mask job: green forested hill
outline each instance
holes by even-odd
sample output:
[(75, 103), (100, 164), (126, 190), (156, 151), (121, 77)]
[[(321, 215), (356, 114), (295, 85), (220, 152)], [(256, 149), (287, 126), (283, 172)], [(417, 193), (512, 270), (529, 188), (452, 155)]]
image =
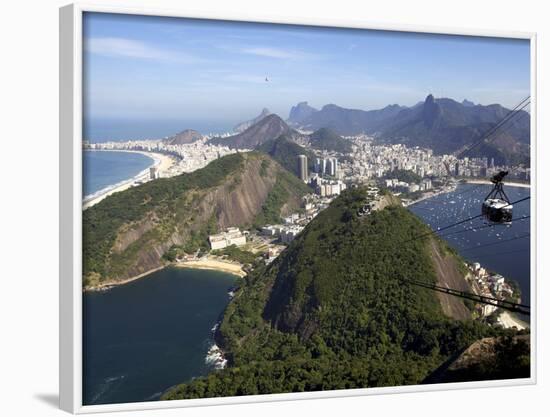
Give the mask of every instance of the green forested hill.
[(342, 153), (348, 153), (352, 151), (352, 147), (351, 142), (343, 138), (337, 134), (332, 130), (328, 128), (322, 128), (309, 135), (309, 140), (310, 144), (313, 148), (321, 150), (334, 151)]
[(287, 136), (283, 135), (275, 139), (273, 139), (265, 142), (258, 147), (256, 149), (269, 155), (283, 166), (284, 168), (298, 176), (299, 176), (298, 161), (298, 156), (303, 154), (307, 156), (308, 160), (308, 166), (311, 171), (314, 168), (315, 154), (294, 142)]
[(192, 173), (157, 180), (114, 194), (83, 212), (83, 267), (84, 285), (90, 286), (135, 276), (163, 265), (162, 257), (174, 244), (188, 251), (207, 246), (207, 236), (229, 226), (250, 226), (269, 221), (279, 221), (281, 216), (300, 207), (302, 196), (309, 191), (306, 186), (267, 155), (253, 152), (228, 155), (212, 162), (205, 167)]
[(427, 227), (406, 209), (394, 205), (359, 219), (357, 210), (367, 199), (363, 189), (352, 189), (345, 192), (311, 222), (300, 236), (270, 265), (257, 270), (249, 275), (226, 311), (220, 327), (219, 338), (230, 364), (228, 368), (174, 388), (164, 395), (164, 399), (189, 398), (415, 384), (419, 383), (449, 358), (482, 337), (495, 335), (497, 331), (485, 325), (471, 321), (457, 322), (444, 316), (435, 293), (425, 289), (405, 284), (400, 277), (435, 282), (435, 275), (428, 251), (427, 241), (411, 238), (427, 231)]

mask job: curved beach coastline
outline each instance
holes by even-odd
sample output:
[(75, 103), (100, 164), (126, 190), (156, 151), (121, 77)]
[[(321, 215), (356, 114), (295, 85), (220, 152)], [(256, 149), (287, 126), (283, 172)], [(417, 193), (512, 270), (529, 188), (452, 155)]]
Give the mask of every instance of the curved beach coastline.
[(195, 260), (185, 261), (164, 265), (130, 278), (117, 281), (107, 281), (94, 286), (83, 288), (83, 292), (92, 291), (104, 291), (114, 287), (126, 284), (145, 277), (153, 273), (168, 267), (172, 267), (203, 270), (210, 270), (222, 272), (240, 277), (246, 276), (246, 273), (243, 269), (243, 265), (236, 262), (231, 262), (214, 259), (199, 259)]
[(207, 258), (209, 259), (203, 259), (184, 261), (175, 263), (174, 266), (181, 268), (199, 269), (214, 270), (223, 272), (235, 275), (241, 277), (246, 276), (246, 272), (243, 270), (242, 265), (236, 262), (229, 262), (216, 259)]
[(98, 203), (108, 196), (117, 192), (125, 190), (129, 188), (137, 181), (147, 179), (149, 175), (149, 169), (152, 167), (157, 167), (161, 175), (168, 171), (171, 166), (175, 163), (173, 157), (162, 154), (142, 151), (124, 150), (95, 150), (92, 152), (120, 152), (137, 153), (149, 157), (152, 161), (150, 165), (133, 177), (115, 184), (111, 185), (83, 198), (82, 209), (84, 210)]

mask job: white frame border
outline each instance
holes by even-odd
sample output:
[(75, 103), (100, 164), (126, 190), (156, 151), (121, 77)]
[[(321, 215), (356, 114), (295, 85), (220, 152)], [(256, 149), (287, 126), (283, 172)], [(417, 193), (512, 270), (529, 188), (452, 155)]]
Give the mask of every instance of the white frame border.
[[(60, 59), (60, 143), (59, 147), (60, 165), (60, 259), (59, 307), (60, 343), (59, 362), (60, 409), (76, 414), (117, 411), (144, 410), (312, 399), (479, 388), (532, 385), (537, 383), (537, 346), (536, 342), (537, 316), (537, 235), (536, 231), (537, 209), (537, 162), (536, 49), (536, 33), (479, 30), (413, 25), (400, 25), (354, 20), (321, 19), (257, 14), (243, 16), (239, 15), (189, 12), (178, 10), (76, 3), (60, 8)], [(531, 231), (531, 378), (520, 379), (438, 384), (296, 393), (132, 403), (86, 406), (82, 404), (82, 170), (82, 21), (84, 12), (110, 13), (234, 21), (239, 22), (274, 23), (307, 26), (317, 26), (471, 36), (517, 38), (530, 40), (531, 68), (531, 209), (532, 214)]]

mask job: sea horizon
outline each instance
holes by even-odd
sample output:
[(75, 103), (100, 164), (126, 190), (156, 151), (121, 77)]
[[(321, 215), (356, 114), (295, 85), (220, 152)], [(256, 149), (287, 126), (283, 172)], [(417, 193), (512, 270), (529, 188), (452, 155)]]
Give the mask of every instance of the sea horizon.
[(176, 119), (140, 119), (120, 118), (116, 119), (112, 118), (89, 118), (84, 120), (83, 135), (83, 139), (91, 143), (99, 143), (113, 141), (122, 141), (156, 139), (161, 139), (172, 136), (187, 129), (192, 129), (197, 131), (204, 135), (215, 134), (221, 134), (232, 131), (233, 127), (240, 122), (204, 120)]

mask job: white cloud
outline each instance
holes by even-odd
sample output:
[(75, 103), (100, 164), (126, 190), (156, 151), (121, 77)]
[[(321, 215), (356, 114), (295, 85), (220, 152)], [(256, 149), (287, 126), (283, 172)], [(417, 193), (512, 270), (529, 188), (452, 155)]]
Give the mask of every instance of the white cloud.
[(291, 50), (269, 47), (250, 47), (240, 49), (241, 53), (265, 57), (279, 59), (296, 59), (300, 60), (309, 59), (316, 59), (320, 56), (313, 54), (296, 50)]
[(125, 57), (150, 60), (171, 61), (175, 62), (180, 61), (190, 62), (191, 61), (196, 61), (196, 58), (184, 53), (162, 49), (140, 41), (124, 38), (106, 37), (101, 38), (90, 38), (85, 41), (85, 50), (91, 53), (106, 56), (117, 57)]

